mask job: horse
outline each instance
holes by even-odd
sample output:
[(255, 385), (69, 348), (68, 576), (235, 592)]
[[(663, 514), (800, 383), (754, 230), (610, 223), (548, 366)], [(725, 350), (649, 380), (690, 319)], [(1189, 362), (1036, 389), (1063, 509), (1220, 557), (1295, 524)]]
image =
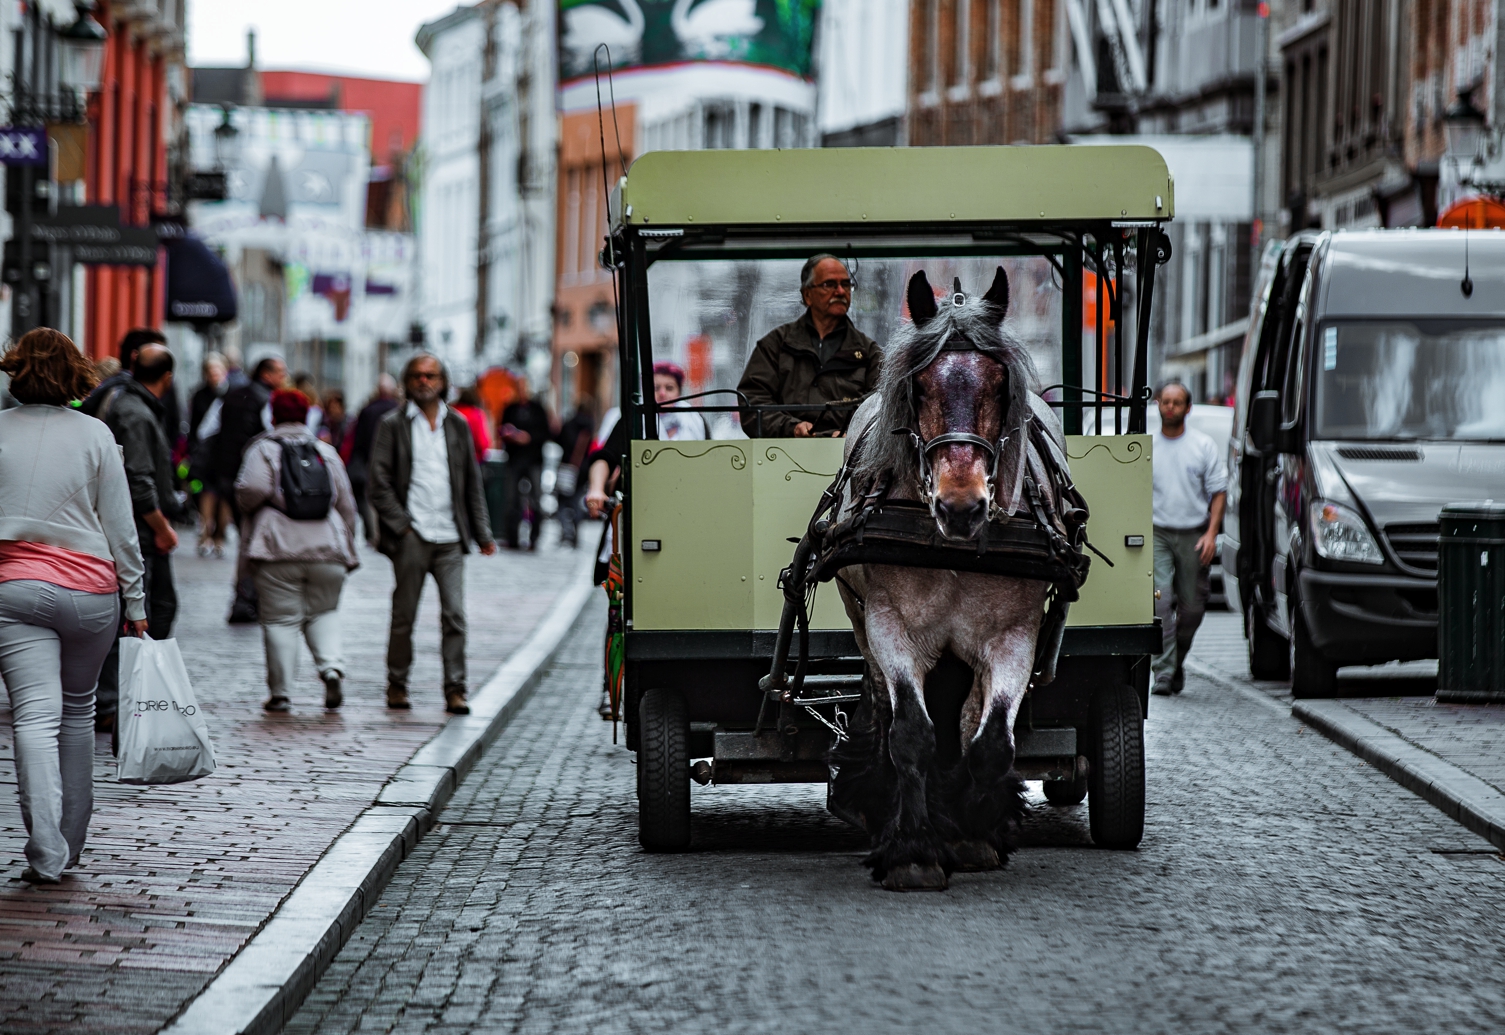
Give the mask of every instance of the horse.
[[(873, 848), (864, 861), (874, 879), (890, 890), (944, 890), (953, 871), (993, 869), (1005, 864), (1025, 811), (1024, 783), (1014, 770), (1014, 723), (1032, 677), (1049, 583), (1033, 579), (948, 570), (863, 563), (843, 568), (836, 582), (868, 671), (847, 739), (832, 751), (831, 812), (867, 831)], [(988, 291), (978, 298), (957, 290), (939, 302), (922, 269), (911, 278), (906, 292), (911, 321), (887, 346), (878, 387), (855, 413), (844, 452), (851, 474), (840, 493), (837, 516), (851, 515), (880, 479), (888, 484), (887, 498), (926, 502), (942, 538), (969, 542), (985, 534), (990, 520), (1006, 520), (1019, 511), (1024, 491), (1052, 494), (1054, 482), (1029, 444), (1032, 421), (1062, 465), (1065, 447), (1058, 420), (1040, 397), (1035, 369), (1024, 347), (1001, 329), (1009, 305), (1007, 275), (1000, 266)], [(943, 769), (937, 762), (937, 733), (924, 694), (926, 677), (947, 652), (972, 669), (972, 683), (960, 713), (961, 760)]]

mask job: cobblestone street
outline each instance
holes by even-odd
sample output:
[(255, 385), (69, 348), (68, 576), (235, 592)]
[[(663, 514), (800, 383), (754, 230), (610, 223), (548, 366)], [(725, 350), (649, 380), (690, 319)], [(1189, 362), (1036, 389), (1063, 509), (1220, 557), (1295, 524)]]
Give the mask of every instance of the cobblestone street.
[[(326, 713), (311, 661), (304, 648), (289, 716), (264, 713), (265, 675), (260, 627), (226, 625), (234, 560), (203, 560), (186, 547), (175, 558), (180, 607), (175, 633), (212, 735), (219, 769), (205, 780), (172, 786), (134, 787), (117, 784), (108, 735), (96, 738), (95, 811), (82, 863), (53, 888), (21, 882), (25, 836), (17, 801), (8, 707), (0, 697), (0, 852), (7, 872), (0, 889), (0, 1032), (152, 1032), (158, 1030), (245, 944), (331, 843), (374, 798), (391, 775), (443, 724), (436, 592), (429, 582), (416, 626), (412, 712), (395, 714), (384, 707), (385, 647), (392, 575), (387, 559), (362, 547), (363, 567), (352, 575), (342, 597), (348, 675), (343, 709)], [(468, 558), (469, 680), (478, 688), (531, 631), (576, 569), (576, 554), (546, 549), (536, 554)]]
[(1245, 679), (1235, 616), (1211, 616), (1198, 661), (1218, 678), (1192, 674), (1182, 697), (1153, 699), (1148, 727), (1148, 831), (1138, 852), (1105, 852), (1089, 846), (1085, 806), (1054, 810), (1036, 794), (1023, 848), (1003, 872), (958, 875), (945, 895), (893, 895), (874, 886), (860, 866), (862, 839), (824, 812), (822, 787), (697, 787), (693, 852), (647, 856), (636, 847), (632, 757), (595, 715), (602, 608), (592, 605), (533, 697), (450, 803), (286, 1029), (290, 1032), (1030, 1031), (1174, 1032), (1495, 1031), (1505, 1022), (1498, 918), (1505, 907), (1505, 870), (1496, 849), (1286, 713), (1285, 706)]

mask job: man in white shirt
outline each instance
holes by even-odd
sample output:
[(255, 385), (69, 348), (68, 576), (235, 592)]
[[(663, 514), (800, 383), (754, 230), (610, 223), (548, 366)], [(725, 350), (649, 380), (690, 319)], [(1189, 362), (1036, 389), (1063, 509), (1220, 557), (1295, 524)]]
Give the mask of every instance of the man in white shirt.
[(449, 383), (442, 363), (434, 356), (422, 352), (409, 361), (402, 376), (407, 402), (380, 419), (372, 449), (368, 499), (378, 518), (378, 549), (393, 560), (395, 577), (387, 660), (388, 670), (387, 705), (393, 709), (409, 709), (408, 680), (412, 662), (412, 628), (426, 576), (433, 574), (439, 591), (444, 691), (447, 712), (468, 715), (465, 650), (464, 556), (474, 541), (487, 557), (497, 551), (484, 499), (473, 440), (466, 420), (443, 404)]
[(1155, 695), (1180, 694), (1184, 683), (1184, 662), (1205, 612), (1210, 587), (1209, 574), (1226, 500), (1226, 468), (1220, 448), (1210, 437), (1186, 426), (1186, 418), (1192, 407), (1189, 389), (1177, 380), (1165, 383), (1156, 394), (1162, 425), (1152, 441), (1155, 611), (1162, 621), (1163, 649), (1152, 665)]

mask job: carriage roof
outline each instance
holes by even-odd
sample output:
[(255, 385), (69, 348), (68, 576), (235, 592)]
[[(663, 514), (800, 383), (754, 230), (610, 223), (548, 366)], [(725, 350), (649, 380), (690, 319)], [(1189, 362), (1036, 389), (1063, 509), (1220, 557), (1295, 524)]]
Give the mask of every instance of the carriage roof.
[(1049, 224), (1082, 221), (1166, 221), (1174, 216), (1174, 183), (1162, 156), (1151, 147), (1136, 145), (1049, 145), (1035, 146), (860, 148), (751, 150), (659, 151), (642, 155), (630, 168), (613, 211), (626, 213), (626, 223), (633, 226), (801, 226), (974, 223)]

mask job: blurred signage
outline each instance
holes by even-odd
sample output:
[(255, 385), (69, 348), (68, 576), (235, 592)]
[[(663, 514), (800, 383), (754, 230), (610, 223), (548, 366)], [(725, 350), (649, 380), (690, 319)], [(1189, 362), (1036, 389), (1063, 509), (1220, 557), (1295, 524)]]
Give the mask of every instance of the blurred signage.
[(157, 232), (151, 227), (121, 226), (118, 206), (112, 205), (60, 206), (55, 213), (38, 216), (30, 228), (33, 241), (71, 247), (73, 261), (88, 265), (130, 265), (153, 266), (157, 264), (159, 240)]
[(0, 127), (0, 164), (11, 166), (46, 166), (48, 162), (48, 150), (45, 130), (39, 127)]
[(560, 65), (564, 79), (593, 75), (595, 49), (604, 42), (611, 50), (611, 67), (617, 69), (658, 67), (694, 62), (728, 62), (776, 68), (808, 80), (812, 76), (811, 51), (814, 23), (821, 0), (560, 0)]

